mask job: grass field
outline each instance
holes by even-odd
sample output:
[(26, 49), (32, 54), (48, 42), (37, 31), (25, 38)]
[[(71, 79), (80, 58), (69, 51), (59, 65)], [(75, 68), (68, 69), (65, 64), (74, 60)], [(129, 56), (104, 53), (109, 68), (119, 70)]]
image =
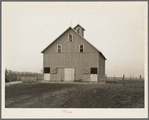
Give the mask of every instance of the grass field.
[(7, 86), (5, 86), (5, 107), (8, 108), (144, 108), (144, 83), (137, 80), (132, 81), (126, 80), (124, 86), (122, 86), (121, 81), (117, 82), (107, 81), (107, 84), (83, 83), (47, 83), (41, 82), (23, 83), (15, 84)]

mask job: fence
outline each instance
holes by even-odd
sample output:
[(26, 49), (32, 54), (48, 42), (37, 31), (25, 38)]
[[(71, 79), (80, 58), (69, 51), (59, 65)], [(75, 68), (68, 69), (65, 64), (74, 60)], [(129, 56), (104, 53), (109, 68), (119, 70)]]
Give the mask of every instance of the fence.
[(26, 82), (40, 81), (43, 80), (43, 76), (42, 75), (38, 76), (40, 75), (33, 75), (31, 76), (28, 75), (24, 76), (20, 76), (21, 81)]
[(127, 84), (131, 84), (142, 83), (140, 84), (144, 83), (144, 78), (140, 77), (142, 76), (134, 77), (125, 77), (125, 75), (121, 76), (123, 77), (114, 77), (116, 76), (112, 77), (106, 77), (106, 83), (109, 84), (107, 83), (114, 84), (119, 84), (123, 85)]
[(25, 72), (21, 72), (9, 70), (6, 69), (5, 72), (5, 82), (16, 81), (30, 82), (43, 80), (43, 75), (40, 73)]

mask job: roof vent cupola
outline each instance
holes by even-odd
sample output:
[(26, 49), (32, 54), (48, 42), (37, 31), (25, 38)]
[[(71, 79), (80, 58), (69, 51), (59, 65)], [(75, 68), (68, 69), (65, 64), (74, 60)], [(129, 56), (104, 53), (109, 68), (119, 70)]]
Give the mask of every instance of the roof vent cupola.
[(74, 28), (75, 31), (83, 37), (84, 37), (84, 33), (85, 29), (78, 24), (78, 26), (77, 24)]

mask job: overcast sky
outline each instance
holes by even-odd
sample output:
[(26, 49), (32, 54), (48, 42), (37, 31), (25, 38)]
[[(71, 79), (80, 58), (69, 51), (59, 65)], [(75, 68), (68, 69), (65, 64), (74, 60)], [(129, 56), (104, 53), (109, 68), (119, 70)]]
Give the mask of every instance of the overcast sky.
[(40, 52), (51, 43), (56, 38), (70, 26), (74, 27), (79, 24), (86, 29), (84, 37), (98, 49), (104, 54), (107, 59), (106, 64), (106, 73), (109, 77), (114, 75), (118, 76), (122, 76), (122, 74), (129, 76), (130, 74), (138, 77), (140, 75), (144, 76), (144, 66), (145, 52), (147, 37), (147, 2), (2, 2), (2, 37), (3, 57), (4, 61), (3, 62), (4, 68), (11, 70), (20, 71), (41, 72), (43, 65), (43, 54)]

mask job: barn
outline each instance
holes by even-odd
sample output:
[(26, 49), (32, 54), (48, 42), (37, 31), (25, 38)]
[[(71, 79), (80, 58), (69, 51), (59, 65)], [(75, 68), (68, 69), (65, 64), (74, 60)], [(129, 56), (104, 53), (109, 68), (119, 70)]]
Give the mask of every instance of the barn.
[(49, 45), (42, 51), (43, 55), (43, 68), (44, 80), (53, 81), (58, 81), (71, 82), (75, 81), (88, 82), (104, 82), (105, 80), (105, 61), (106, 59), (102, 52), (100, 51), (96, 48), (84, 38), (84, 33), (85, 29), (78, 24), (74, 28), (70, 27), (67, 29), (59, 36)]

